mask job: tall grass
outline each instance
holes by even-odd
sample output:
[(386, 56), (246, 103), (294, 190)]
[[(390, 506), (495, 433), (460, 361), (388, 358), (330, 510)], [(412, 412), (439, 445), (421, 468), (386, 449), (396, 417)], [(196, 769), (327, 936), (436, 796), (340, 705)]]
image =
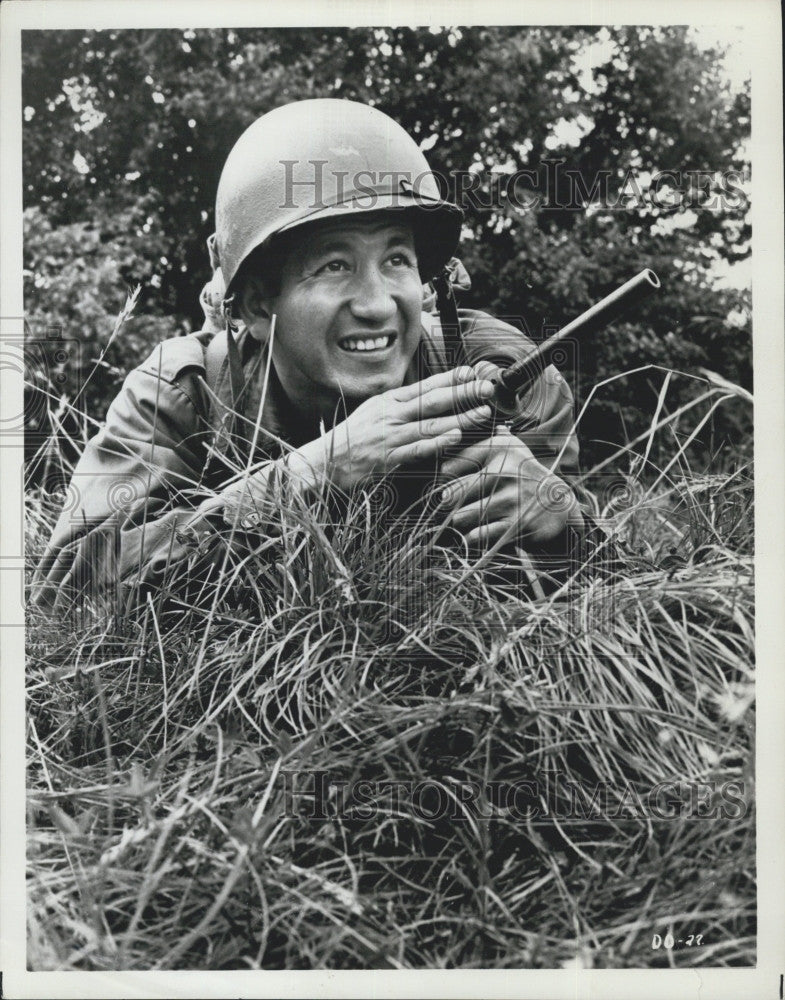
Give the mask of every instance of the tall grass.
[[(521, 562), (522, 586), (507, 585), (430, 531), (427, 513), (416, 524), (391, 517), (380, 488), (358, 492), (331, 523), (328, 506), (280, 505), (275, 549), (248, 556), (241, 589), (230, 565), (206, 603), (178, 604), (174, 592), (151, 595), (136, 616), (78, 614), (54, 622), (31, 610), (28, 635), (29, 963), (33, 969), (340, 968), (748, 965), (755, 962), (752, 481), (746, 466), (696, 473), (681, 434), (668, 467), (652, 471), (645, 440), (584, 480), (580, 496), (616, 538), (569, 577), (549, 586), (536, 565)], [(28, 497), (30, 559), (40, 553), (57, 508), (57, 497), (38, 490)], [(361, 779), (375, 783), (366, 811), (341, 806), (342, 789)], [(322, 818), (306, 794), (320, 771), (330, 775)], [(385, 780), (429, 784), (421, 798), (378, 790)], [(667, 817), (644, 803), (662, 783), (673, 805)], [(494, 803), (494, 790), (520, 783), (516, 809)], [(732, 781), (743, 804), (728, 809)], [(440, 795), (450, 812), (432, 818)], [(652, 945), (670, 933), (675, 947)]]

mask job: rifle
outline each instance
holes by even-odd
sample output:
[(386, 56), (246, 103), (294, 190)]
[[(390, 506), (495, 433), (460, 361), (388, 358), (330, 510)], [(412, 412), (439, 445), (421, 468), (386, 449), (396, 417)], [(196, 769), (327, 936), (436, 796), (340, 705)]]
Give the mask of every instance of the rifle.
[(645, 269), (585, 311), (547, 339), (521, 361), (503, 370), (494, 367), (495, 371), (487, 376), (495, 385), (495, 396), (490, 401), (501, 418), (514, 415), (517, 408), (517, 397), (534, 383), (550, 362), (553, 351), (568, 337), (582, 336), (592, 333), (616, 319), (631, 307), (640, 303), (661, 286), (656, 274), (650, 269)]

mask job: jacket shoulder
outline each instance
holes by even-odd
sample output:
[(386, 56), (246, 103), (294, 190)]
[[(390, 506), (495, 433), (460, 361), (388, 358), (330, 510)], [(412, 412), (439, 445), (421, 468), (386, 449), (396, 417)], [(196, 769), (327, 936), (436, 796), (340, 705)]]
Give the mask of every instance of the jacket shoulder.
[(206, 368), (205, 351), (214, 334), (202, 331), (184, 336), (170, 338), (157, 345), (145, 361), (137, 367), (136, 371), (174, 384), (187, 373), (204, 376)]
[[(467, 309), (458, 309), (462, 340), (470, 363), (481, 358), (503, 366), (521, 360), (528, 355), (535, 346), (530, 337), (516, 326), (482, 311)], [(517, 322), (524, 323), (522, 318), (516, 317)]]
[[(489, 361), (500, 367), (506, 367), (526, 357), (535, 347), (534, 342), (518, 328), (483, 311), (460, 308), (458, 312), (461, 340), (467, 364), (475, 364), (481, 361)], [(454, 362), (445, 356), (444, 338), (438, 313), (424, 313), (422, 319), (427, 348), (433, 365), (443, 369), (451, 367)]]

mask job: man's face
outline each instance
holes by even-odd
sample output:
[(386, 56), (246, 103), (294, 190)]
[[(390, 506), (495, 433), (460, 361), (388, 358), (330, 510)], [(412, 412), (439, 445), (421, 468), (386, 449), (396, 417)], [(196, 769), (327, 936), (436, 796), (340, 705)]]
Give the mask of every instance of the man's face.
[(421, 338), (422, 285), (418, 270), (413, 233), (409, 223), (390, 212), (371, 215), (349, 217), (293, 231), (288, 241), (288, 252), (283, 266), (279, 294), (267, 300), (266, 309), (277, 316), (272, 345), (276, 371), (290, 397), (302, 404), (333, 405), (342, 394), (354, 403), (400, 385)]

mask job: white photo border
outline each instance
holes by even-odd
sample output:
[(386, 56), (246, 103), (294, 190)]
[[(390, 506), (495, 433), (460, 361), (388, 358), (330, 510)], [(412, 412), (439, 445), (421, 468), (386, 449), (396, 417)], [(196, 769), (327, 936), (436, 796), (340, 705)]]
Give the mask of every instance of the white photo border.
[[(785, 972), (785, 857), (781, 845), (785, 821), (785, 726), (785, 694), (781, 658), (785, 645), (785, 389), (782, 83), (780, 7), (775, 0), (594, 0), (527, 0), (525, 5), (513, 0), (412, 0), (341, 0), (328, 4), (304, 0), (225, 0), (220, 5), (203, 0), (112, 2), (108, 0), (7, 0), (0, 9), (0, 334), (18, 336), (22, 329), (22, 182), (21, 31), (27, 29), (402, 25), (445, 24), (577, 24), (594, 26), (624, 24), (746, 25), (752, 53), (752, 203), (753, 353), (755, 388), (756, 646), (758, 698), (757, 785), (758, 962), (755, 969), (578, 970), (217, 972), (30, 972), (26, 970), (25, 872), (24, 677), (25, 654), (21, 584), (24, 562), (22, 523), (22, 446), (4, 441), (0, 451), (0, 719), (0, 891), (0, 969), (3, 973), (2, 996), (11, 998), (164, 997), (421, 997), (660, 998), (671, 995), (688, 998), (782, 997), (782, 976)], [(22, 411), (22, 380), (1, 372), (0, 417)]]

